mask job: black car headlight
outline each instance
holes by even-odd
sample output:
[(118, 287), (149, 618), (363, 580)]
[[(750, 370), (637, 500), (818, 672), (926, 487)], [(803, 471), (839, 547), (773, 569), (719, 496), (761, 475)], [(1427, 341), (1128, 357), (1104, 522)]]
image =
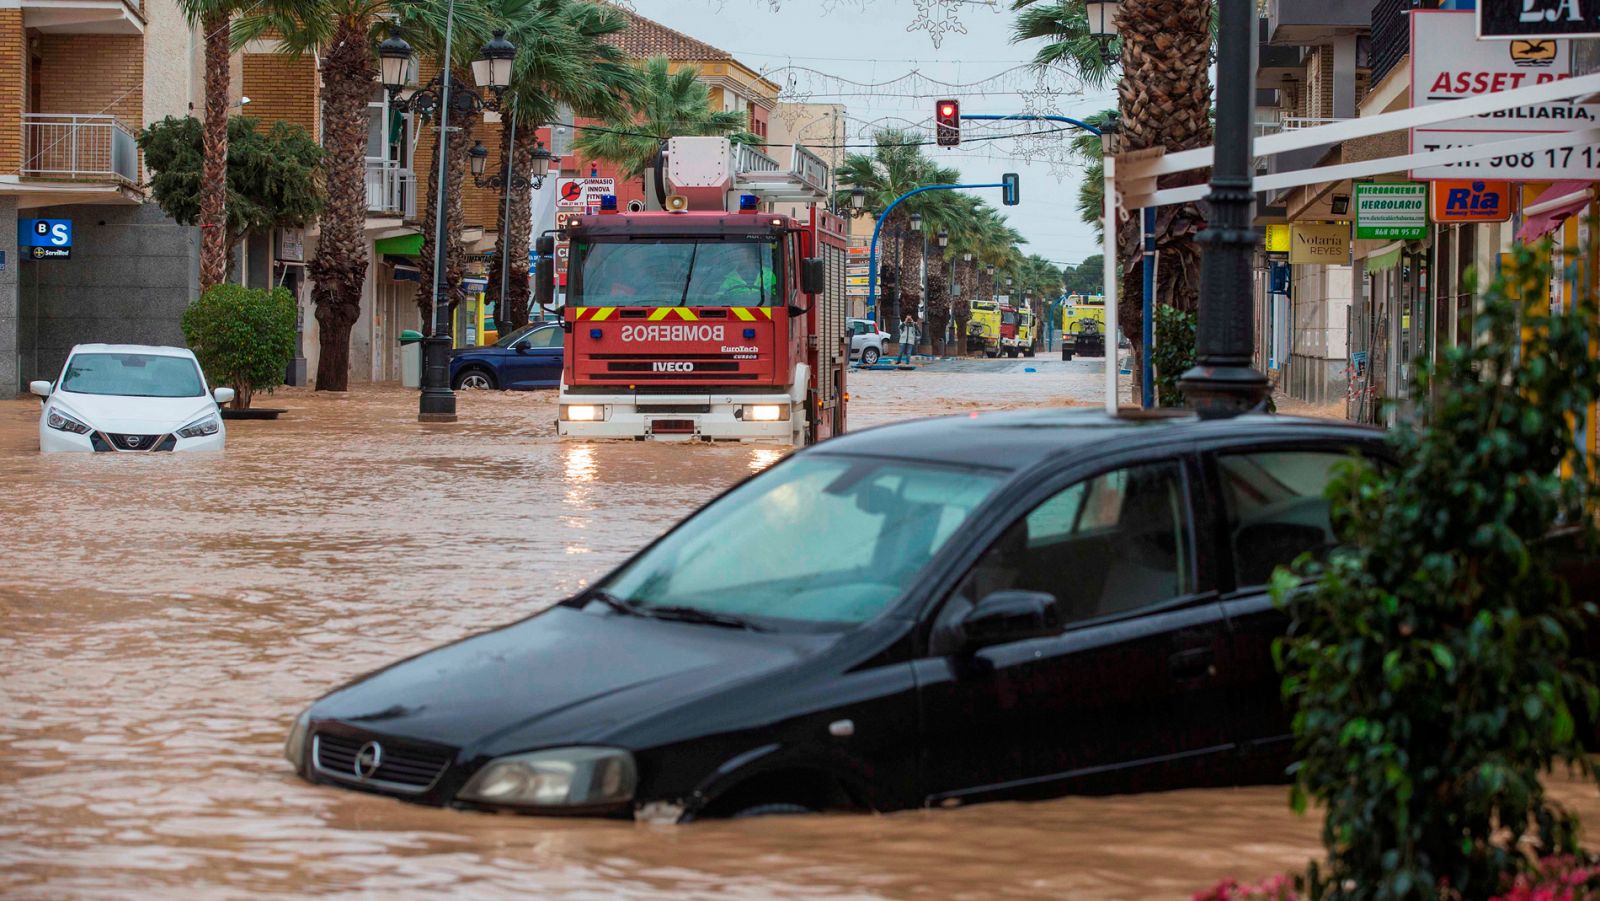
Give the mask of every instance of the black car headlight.
[(77, 419), (65, 413), (58, 408), (52, 408), (45, 419), (48, 427), (56, 430), (80, 434), (86, 434), (91, 430), (88, 426)]
[(599, 747), (570, 747), (507, 756), (493, 759), (475, 774), (457, 795), (458, 800), (496, 806), (562, 808), (591, 807), (632, 801), (638, 775), (632, 755), (620, 749)]
[(197, 438), (216, 434), (220, 428), (220, 420), (216, 414), (209, 414), (175, 431), (179, 438)]

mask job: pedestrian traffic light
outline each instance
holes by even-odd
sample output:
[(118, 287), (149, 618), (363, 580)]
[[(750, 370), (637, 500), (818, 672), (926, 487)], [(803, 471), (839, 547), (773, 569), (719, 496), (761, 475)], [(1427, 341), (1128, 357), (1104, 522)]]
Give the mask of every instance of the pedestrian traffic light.
[(959, 146), (961, 137), (960, 130), (960, 111), (959, 101), (952, 99), (937, 100), (936, 107), (936, 141), (939, 146), (948, 147)]
[(1002, 176), (1003, 204), (1009, 206), (1019, 205), (1020, 201), (1020, 192), (1019, 175), (1015, 173), (1007, 173)]

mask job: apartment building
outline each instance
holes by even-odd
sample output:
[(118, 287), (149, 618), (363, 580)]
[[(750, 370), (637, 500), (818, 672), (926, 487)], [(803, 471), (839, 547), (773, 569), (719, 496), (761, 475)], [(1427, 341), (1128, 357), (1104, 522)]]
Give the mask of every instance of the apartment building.
[[(141, 191), (144, 175), (135, 137), (139, 129), (168, 115), (186, 116), (200, 99), (199, 41), (172, 0), (13, 0), (0, 3), (0, 296), (0, 372), (18, 390), (32, 378), (54, 378), (72, 345), (85, 342), (183, 343), (178, 319), (192, 298), (198, 270), (198, 232), (170, 221)], [(17, 240), (18, 220), (70, 220), (70, 255), (38, 259)]]

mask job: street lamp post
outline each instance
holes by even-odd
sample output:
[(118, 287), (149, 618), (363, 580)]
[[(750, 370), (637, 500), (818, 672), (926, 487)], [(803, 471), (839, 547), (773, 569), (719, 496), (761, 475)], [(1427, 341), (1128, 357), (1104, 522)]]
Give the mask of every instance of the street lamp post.
[(1180, 385), (1191, 406), (1204, 418), (1221, 418), (1249, 411), (1264, 402), (1269, 388), (1266, 377), (1252, 368), (1253, 323), (1252, 258), (1256, 240), (1251, 224), (1254, 205), (1253, 183), (1249, 166), (1251, 149), (1251, 52), (1254, 6), (1249, 0), (1221, 0), (1220, 14), (1214, 163), (1207, 201), (1211, 211), (1207, 228), (1195, 239), (1207, 248), (1203, 256), (1197, 327), (1197, 365), (1183, 375)]
[(418, 419), (423, 422), (452, 422), (457, 419), (455, 397), (449, 383), (449, 361), (453, 344), (448, 319), (440, 322), (440, 298), (446, 283), (444, 252), (446, 243), (449, 116), (450, 112), (475, 113), (484, 109), (498, 109), (504, 89), (509, 85), (516, 48), (497, 30), (472, 63), (473, 77), (479, 88), (487, 88), (493, 95), (487, 98), (458, 83), (451, 73), (454, 9), (454, 0), (448, 7), (441, 72), (425, 86), (402, 100), (399, 95), (414, 64), (413, 48), (396, 32), (378, 46), (381, 76), (393, 107), (435, 120), (439, 131), (438, 168), (435, 202), (435, 251), (429, 336), (423, 340), (424, 361)]

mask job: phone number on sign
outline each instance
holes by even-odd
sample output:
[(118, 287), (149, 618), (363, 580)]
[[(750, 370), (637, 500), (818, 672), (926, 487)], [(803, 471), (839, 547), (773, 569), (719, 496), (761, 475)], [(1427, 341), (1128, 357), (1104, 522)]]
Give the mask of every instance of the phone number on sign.
[[(1521, 169), (1578, 167), (1590, 169), (1600, 166), (1600, 145), (1589, 145), (1578, 147), (1550, 148), (1542, 150), (1496, 156), (1478, 160), (1438, 165), (1456, 169)], [(1422, 143), (1420, 147), (1422, 153), (1476, 145)]]

